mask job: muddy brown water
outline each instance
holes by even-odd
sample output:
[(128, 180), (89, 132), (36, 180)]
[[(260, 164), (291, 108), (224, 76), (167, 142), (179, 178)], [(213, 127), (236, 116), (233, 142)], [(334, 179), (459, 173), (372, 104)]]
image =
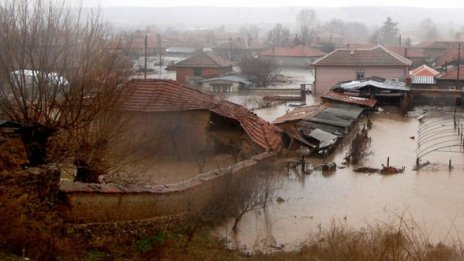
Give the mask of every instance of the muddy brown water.
[[(413, 170), (416, 158), (417, 138), (419, 123), (416, 117), (403, 117), (393, 113), (380, 113), (372, 117), (373, 127), (369, 132), (372, 139), (371, 149), (373, 153), (362, 165), (379, 168), (390, 158), (390, 166), (405, 167), (405, 172), (401, 174), (385, 176), (378, 174), (361, 174), (353, 172), (353, 167), (349, 166), (343, 169), (337, 169), (332, 175), (324, 175), (319, 171), (303, 176), (296, 171), (291, 171), (274, 194), (274, 199), (270, 202), (266, 211), (258, 210), (247, 213), (239, 223), (238, 233), (234, 234), (229, 223), (214, 230), (219, 236), (228, 238), (231, 246), (248, 251), (258, 250), (265, 251), (278, 247), (284, 250), (292, 250), (304, 244), (311, 236), (328, 229), (334, 224), (341, 225), (356, 229), (381, 224), (397, 224), (402, 217), (405, 221), (403, 225), (414, 223), (414, 229), (420, 230), (420, 234), (434, 241), (450, 241), (464, 235), (464, 153), (434, 152), (425, 157), (423, 161), (429, 160), (432, 164), (418, 171)], [(346, 146), (337, 150), (331, 157), (339, 167), (346, 152)], [(452, 160), (453, 168), (450, 172), (448, 168), (448, 159)], [(284, 202), (276, 202), (279, 196)]]
[[(363, 165), (378, 168), (390, 158), (390, 166), (405, 167), (405, 172), (401, 174), (385, 176), (378, 174), (358, 174), (353, 172), (353, 167), (349, 166), (330, 175), (325, 175), (319, 171), (315, 171), (310, 175), (302, 175), (292, 170), (283, 180), (265, 211), (261, 210), (252, 211), (244, 215), (239, 224), (237, 234), (232, 233), (232, 221), (216, 228), (214, 233), (220, 237), (228, 238), (231, 246), (248, 252), (256, 250), (266, 251), (278, 248), (285, 250), (291, 250), (299, 247), (314, 235), (330, 228), (333, 224), (345, 226), (356, 229), (381, 224), (396, 225), (402, 217), (405, 221), (403, 225), (414, 223), (414, 230), (420, 230), (419, 234), (429, 238), (433, 241), (451, 241), (464, 235), (464, 153), (435, 152), (426, 156), (423, 160), (433, 163), (420, 171), (412, 170), (415, 163), (419, 123), (416, 117), (404, 118), (394, 113), (384, 113), (373, 116), (373, 128), (369, 132), (372, 139), (371, 149), (374, 154), (367, 159)], [(223, 98), (252, 108), (253, 99), (275, 94), (275, 92), (261, 92), (257, 92), (228, 94)], [(286, 88), (298, 88), (300, 83), (313, 82), (313, 75), (306, 70), (287, 69), (281, 72), (293, 78), (294, 82), (279, 87)], [(288, 111), (290, 102), (273, 107), (255, 110), (259, 117), (271, 121)], [(340, 165), (346, 152), (346, 147), (342, 147), (333, 154), (331, 159)], [(306, 101), (307, 106), (320, 102), (318, 98), (308, 95)], [(447, 169), (450, 158), (453, 166), (452, 170)], [(285, 201), (277, 202), (278, 196)]]

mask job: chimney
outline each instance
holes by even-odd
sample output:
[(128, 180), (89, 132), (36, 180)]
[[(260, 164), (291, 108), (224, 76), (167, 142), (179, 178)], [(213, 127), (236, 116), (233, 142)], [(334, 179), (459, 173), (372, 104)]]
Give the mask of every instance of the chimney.
[(409, 48), (405, 47), (404, 52), (404, 57), (407, 58), (408, 58), (408, 49)]

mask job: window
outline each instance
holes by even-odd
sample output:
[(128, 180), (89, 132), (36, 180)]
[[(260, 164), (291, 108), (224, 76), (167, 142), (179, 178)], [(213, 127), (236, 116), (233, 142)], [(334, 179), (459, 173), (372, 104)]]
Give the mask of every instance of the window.
[(449, 86), (449, 90), (456, 90), (456, 86)]
[(201, 68), (193, 68), (193, 76), (201, 76)]
[(365, 71), (361, 69), (357, 69), (356, 72), (356, 80), (360, 80), (359, 81), (364, 79), (365, 77)]
[(230, 84), (211, 84), (211, 89), (209, 89), (213, 92), (231, 92), (231, 89), (232, 85)]

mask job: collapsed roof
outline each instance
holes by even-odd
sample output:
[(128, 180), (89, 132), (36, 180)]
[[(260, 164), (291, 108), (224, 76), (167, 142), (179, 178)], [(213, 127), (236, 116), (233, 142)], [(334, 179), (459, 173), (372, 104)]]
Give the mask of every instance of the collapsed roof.
[(134, 112), (167, 112), (197, 110), (207, 110), (227, 118), (236, 120), (254, 143), (267, 150), (276, 150), (282, 142), (280, 134), (282, 130), (259, 117), (244, 107), (222, 99), (217, 97), (186, 86), (178, 82), (171, 80), (133, 80), (126, 85), (125, 100), (122, 110)]

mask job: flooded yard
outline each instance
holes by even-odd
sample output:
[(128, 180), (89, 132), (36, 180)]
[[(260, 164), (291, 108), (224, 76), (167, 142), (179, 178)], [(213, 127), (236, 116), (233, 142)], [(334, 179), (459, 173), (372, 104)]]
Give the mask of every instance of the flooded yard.
[[(423, 235), (429, 237), (434, 241), (455, 239), (464, 234), (464, 194), (461, 189), (464, 182), (464, 155), (460, 153), (433, 152), (422, 160), (429, 160), (432, 164), (418, 171), (412, 170), (415, 163), (417, 142), (415, 138), (419, 125), (417, 118), (403, 118), (397, 114), (384, 113), (375, 115), (372, 119), (373, 126), (369, 133), (372, 139), (371, 149), (373, 153), (362, 165), (378, 168), (390, 158), (390, 166), (405, 167), (405, 173), (387, 176), (376, 174), (364, 174), (354, 173), (352, 166), (337, 169), (331, 176), (315, 170), (311, 175), (302, 175), (294, 170), (290, 171), (276, 192), (266, 211), (260, 210), (247, 213), (239, 223), (238, 232), (231, 241), (233, 246), (249, 250), (269, 250), (269, 246), (279, 246), (286, 250), (297, 248), (313, 235), (330, 228), (334, 223), (348, 226), (355, 229), (380, 224), (395, 224), (401, 219), (416, 223), (415, 229), (421, 229)], [(346, 152), (346, 148), (341, 148), (331, 157), (340, 167)], [(232, 238), (230, 224), (216, 229), (218, 235)], [(452, 160), (454, 169), (448, 170), (448, 159)]]
[[(369, 133), (372, 140), (370, 148), (372, 154), (361, 165), (366, 167), (379, 168), (383, 165), (387, 165), (387, 157), (391, 166), (406, 168), (403, 174), (385, 176), (378, 174), (360, 174), (353, 171), (356, 166), (342, 166), (347, 149), (347, 142), (337, 148), (327, 161), (335, 161), (338, 167), (334, 173), (327, 174), (315, 169), (310, 175), (305, 175), (294, 169), (285, 174), (266, 210), (261, 209), (249, 212), (243, 216), (239, 223), (237, 233), (232, 232), (232, 221), (216, 229), (215, 234), (229, 239), (230, 246), (248, 251), (258, 250), (265, 251), (276, 248), (290, 250), (297, 248), (306, 242), (311, 236), (327, 230), (334, 224), (341, 225), (356, 229), (371, 226), (387, 224), (394, 225), (403, 220), (403, 225), (410, 225), (412, 229), (420, 230), (421, 234), (435, 242), (455, 239), (464, 234), (464, 194), (462, 188), (464, 181), (464, 153), (434, 152), (424, 157), (421, 162), (431, 161), (431, 164), (418, 171), (413, 170), (416, 162), (419, 122), (417, 117), (402, 117), (395, 113), (375, 113), (372, 118), (373, 126)], [(297, 103), (303, 103), (307, 105), (320, 104), (320, 99), (308, 93), (305, 102), (295, 101), (284, 102), (272, 107), (255, 109), (257, 102), (266, 96), (278, 95), (285, 92), (272, 90), (254, 90), (244, 92), (221, 94), (224, 99), (240, 104), (254, 111), (257, 115), (270, 122), (289, 111)], [(294, 88), (292, 95), (297, 94), (301, 83), (312, 83), (314, 77), (309, 70), (286, 69), (281, 72), (290, 77), (291, 81), (272, 87), (277, 89), (282, 88)], [(448, 169), (448, 160), (452, 160), (453, 170)]]

